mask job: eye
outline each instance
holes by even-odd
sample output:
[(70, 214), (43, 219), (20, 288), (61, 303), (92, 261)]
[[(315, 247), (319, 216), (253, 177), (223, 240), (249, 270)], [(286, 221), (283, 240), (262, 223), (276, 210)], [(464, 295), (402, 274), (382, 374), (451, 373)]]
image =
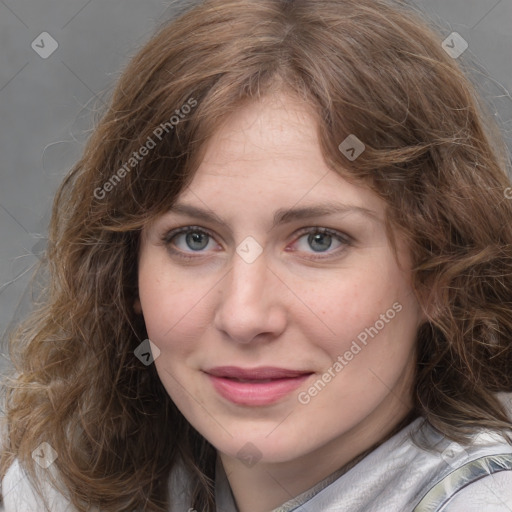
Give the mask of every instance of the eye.
[[(352, 240), (349, 236), (327, 228), (317, 227), (303, 228), (297, 235), (301, 235), (292, 245), (291, 249), (285, 249), (289, 252), (312, 252), (320, 255), (317, 256), (308, 256), (309, 259), (325, 259), (336, 255), (352, 244)], [(187, 226), (172, 230), (162, 236), (162, 241), (170, 252), (174, 255), (185, 260), (191, 260), (195, 258), (203, 256), (207, 250), (214, 250), (217, 245), (212, 234), (206, 230), (197, 226)], [(334, 250), (330, 250), (334, 246)]]
[(206, 249), (211, 247), (213, 240), (213, 238), (211, 234), (203, 229), (195, 226), (189, 226), (175, 229), (165, 234), (162, 238), (162, 240), (172, 254), (176, 255), (185, 259), (192, 259), (196, 256), (187, 255), (194, 253), (201, 253)]
[[(294, 244), (297, 248), (291, 249), (292, 252), (299, 251), (308, 253), (310, 248), (315, 253), (327, 253), (327, 256), (316, 256), (311, 259), (320, 259), (330, 257), (334, 254), (336, 254), (343, 250), (352, 243), (352, 239), (349, 236), (336, 231), (325, 228), (317, 227), (312, 228), (306, 228), (298, 233), (302, 234)], [(334, 250), (328, 251), (334, 246), (335, 246)]]

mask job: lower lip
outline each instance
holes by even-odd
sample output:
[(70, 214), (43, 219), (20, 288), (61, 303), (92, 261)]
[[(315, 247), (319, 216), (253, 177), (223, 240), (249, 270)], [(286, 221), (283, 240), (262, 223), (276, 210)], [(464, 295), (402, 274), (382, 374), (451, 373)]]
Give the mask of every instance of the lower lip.
[(269, 405), (278, 401), (295, 390), (310, 377), (310, 373), (292, 378), (286, 378), (273, 380), (269, 382), (253, 383), (240, 382), (236, 380), (208, 375), (213, 386), (220, 395), (226, 399), (238, 405), (257, 406)]

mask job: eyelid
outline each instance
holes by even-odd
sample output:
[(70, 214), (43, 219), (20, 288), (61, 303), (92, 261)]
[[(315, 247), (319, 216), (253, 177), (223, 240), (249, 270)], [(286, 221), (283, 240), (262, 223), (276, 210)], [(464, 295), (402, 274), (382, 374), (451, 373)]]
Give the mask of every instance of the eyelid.
[(313, 232), (321, 233), (330, 235), (339, 239), (347, 243), (352, 242), (353, 238), (347, 234), (338, 230), (320, 226), (311, 226), (299, 229), (293, 236), (301, 236)]
[[(309, 257), (305, 258), (314, 261), (319, 261), (333, 259), (339, 257), (349, 247), (353, 246), (355, 240), (347, 234), (334, 229), (318, 226), (309, 226), (311, 227), (306, 227), (299, 230), (294, 234), (294, 244), (298, 242), (303, 236), (312, 233), (317, 233), (326, 234), (338, 240), (342, 245), (342, 246), (331, 251), (323, 252), (311, 252)], [(296, 251), (288, 251), (292, 253)]]
[(200, 232), (206, 234), (212, 239), (216, 241), (216, 238), (210, 230), (194, 225), (187, 225), (181, 227), (170, 229), (172, 230), (166, 230), (160, 238), (161, 242), (170, 253), (175, 256), (186, 262), (192, 262), (200, 258), (204, 261), (208, 256), (203, 255), (199, 250), (199, 255), (193, 255), (193, 252), (188, 252), (172, 247), (172, 239), (182, 234), (185, 234), (191, 232)]
[(208, 229), (200, 226), (194, 225), (184, 225), (186, 226), (179, 227), (164, 231), (163, 235), (161, 237), (161, 241), (164, 243), (170, 243), (172, 239), (176, 236), (182, 233), (195, 232), (202, 232), (209, 235), (211, 237), (216, 240), (216, 236)]

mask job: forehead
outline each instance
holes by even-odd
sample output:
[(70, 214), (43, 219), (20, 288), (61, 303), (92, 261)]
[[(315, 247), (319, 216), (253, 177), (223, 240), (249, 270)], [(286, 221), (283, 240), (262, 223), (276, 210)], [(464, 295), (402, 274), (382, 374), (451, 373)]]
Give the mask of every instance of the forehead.
[(292, 161), (299, 161), (305, 157), (310, 159), (323, 160), (320, 149), (317, 133), (317, 121), (310, 105), (290, 94), (280, 93), (267, 96), (259, 100), (247, 104), (227, 117), (214, 133), (207, 145), (204, 159), (202, 163), (203, 168), (207, 165), (211, 167), (222, 166), (228, 168), (230, 163), (235, 159), (242, 161), (254, 160), (285, 159)]
[(339, 173), (328, 167), (321, 150), (318, 138), (318, 122), (311, 106), (292, 94), (279, 93), (254, 101), (237, 110), (224, 120), (207, 143), (203, 159), (196, 172), (190, 187), (181, 194), (180, 199), (188, 199), (192, 203), (206, 203), (201, 206), (219, 205), (224, 209), (244, 197), (244, 207), (253, 202), (259, 202), (261, 215), (272, 205), (274, 209), (295, 206), (306, 207), (326, 203), (341, 202), (361, 207), (371, 207), (382, 214), (386, 204), (369, 188), (347, 182)]

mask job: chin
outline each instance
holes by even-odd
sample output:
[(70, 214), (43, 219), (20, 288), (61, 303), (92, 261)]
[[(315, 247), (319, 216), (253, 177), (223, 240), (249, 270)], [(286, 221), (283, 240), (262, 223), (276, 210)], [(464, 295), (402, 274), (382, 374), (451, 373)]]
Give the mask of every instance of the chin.
[[(245, 436), (243, 430), (238, 429), (236, 437), (220, 440), (211, 437), (206, 439), (220, 452), (228, 456), (242, 460), (242, 461), (248, 458), (258, 462), (272, 464), (289, 462), (300, 456), (304, 455), (305, 445), (298, 440), (286, 435), (286, 429), (283, 429), (281, 436), (269, 434), (275, 426), (265, 430), (265, 433), (255, 434), (253, 429), (248, 430)], [(297, 451), (300, 445), (301, 450)]]

